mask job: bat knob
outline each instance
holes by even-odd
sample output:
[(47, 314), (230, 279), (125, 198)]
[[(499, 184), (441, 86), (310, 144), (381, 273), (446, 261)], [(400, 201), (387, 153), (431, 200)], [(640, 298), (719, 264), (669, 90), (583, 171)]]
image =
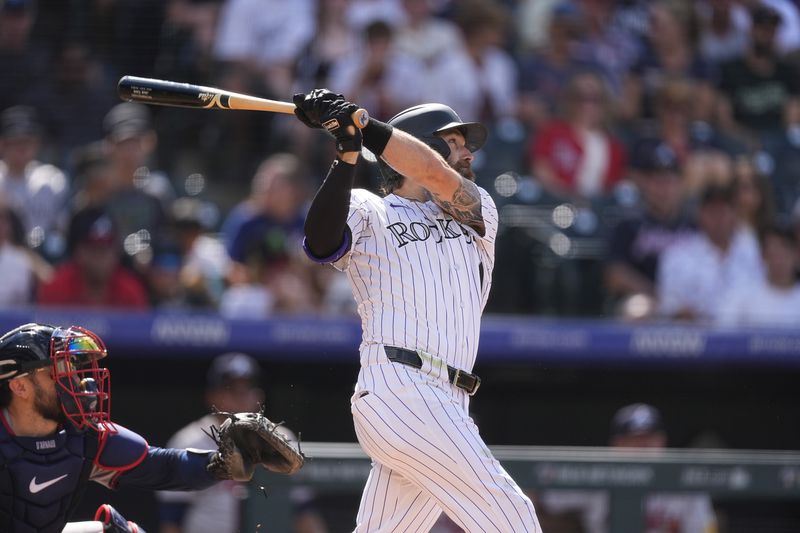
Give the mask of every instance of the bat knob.
[(368, 113), (366, 109), (360, 108), (351, 115), (353, 122), (357, 128), (362, 129), (368, 124), (370, 118)]

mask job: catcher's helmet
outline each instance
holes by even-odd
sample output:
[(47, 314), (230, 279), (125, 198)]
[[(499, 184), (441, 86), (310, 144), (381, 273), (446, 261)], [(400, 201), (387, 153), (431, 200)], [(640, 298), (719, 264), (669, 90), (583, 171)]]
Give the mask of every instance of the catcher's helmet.
[(449, 154), (450, 150), (446, 143), (436, 135), (451, 129), (457, 129), (464, 135), (467, 148), (472, 152), (476, 151), (482, 147), (487, 137), (487, 130), (482, 124), (475, 122), (463, 122), (454, 110), (448, 106), (436, 103), (430, 103), (414, 106), (402, 111), (390, 119), (387, 123), (410, 134), (426, 143), (446, 158)]
[(33, 323), (29, 323), (11, 330), (0, 338), (0, 382), (21, 376), (33, 370), (49, 366), (53, 362), (50, 355), (51, 337), (55, 329), (53, 326)]
[(76, 428), (113, 429), (109, 422), (110, 411), (109, 370), (98, 366), (98, 361), (108, 354), (102, 341), (96, 334), (79, 327), (61, 328), (43, 324), (29, 323), (8, 332), (0, 338), (0, 384), (38, 369), (49, 367), (50, 371), (62, 409), (67, 418)]

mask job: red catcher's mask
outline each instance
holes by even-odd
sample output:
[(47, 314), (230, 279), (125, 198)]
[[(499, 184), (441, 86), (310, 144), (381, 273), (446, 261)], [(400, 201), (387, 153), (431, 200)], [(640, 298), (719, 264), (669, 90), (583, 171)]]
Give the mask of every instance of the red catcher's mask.
[(58, 396), (64, 412), (69, 421), (79, 430), (89, 428), (99, 431), (116, 431), (110, 421), (110, 374), (108, 369), (99, 367), (98, 361), (107, 356), (107, 350), (101, 339), (95, 334), (81, 327), (73, 326), (67, 329), (57, 328), (51, 336), (51, 352), (53, 375)]

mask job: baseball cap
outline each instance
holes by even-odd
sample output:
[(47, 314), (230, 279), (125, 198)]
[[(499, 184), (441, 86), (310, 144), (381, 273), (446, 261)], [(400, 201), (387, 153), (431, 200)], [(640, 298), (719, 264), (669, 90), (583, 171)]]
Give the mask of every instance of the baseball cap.
[(144, 105), (131, 102), (125, 102), (115, 106), (105, 115), (103, 123), (104, 129), (109, 139), (113, 142), (120, 142), (144, 134), (152, 129), (149, 111)]
[(86, 208), (76, 213), (70, 222), (68, 232), (68, 248), (71, 252), (78, 244), (106, 244), (111, 245), (116, 243), (117, 237), (117, 228), (111, 216), (104, 210), (100, 208)]
[(611, 426), (611, 437), (619, 436), (638, 435), (658, 432), (663, 431), (660, 412), (654, 407), (650, 405), (642, 403), (637, 403), (623, 407), (617, 411), (612, 419)]
[(39, 136), (41, 129), (36, 117), (36, 112), (34, 108), (20, 105), (7, 108), (0, 117), (0, 135), (7, 138), (31, 136)]
[(257, 384), (260, 377), (260, 369), (258, 364), (254, 358), (246, 354), (238, 352), (229, 352), (218, 356), (213, 359), (207, 374), (207, 383), (210, 388), (217, 388), (234, 379), (245, 379)]
[(751, 18), (753, 25), (767, 24), (776, 26), (780, 24), (782, 20), (780, 13), (771, 7), (762, 3), (760, 3), (751, 10)]
[(666, 170), (676, 172), (680, 172), (680, 164), (676, 154), (671, 147), (659, 139), (652, 138), (648, 138), (637, 141), (633, 148), (631, 159), (631, 164), (632, 168), (645, 172), (652, 172), (662, 170)]

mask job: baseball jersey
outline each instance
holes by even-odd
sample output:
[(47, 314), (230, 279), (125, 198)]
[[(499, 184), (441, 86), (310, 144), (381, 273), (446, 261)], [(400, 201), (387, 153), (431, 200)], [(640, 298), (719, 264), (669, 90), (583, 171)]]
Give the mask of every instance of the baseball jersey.
[[(392, 194), (382, 198), (364, 189), (353, 189), (347, 222), (352, 238), (349, 250), (332, 264), (349, 277), (362, 323), (362, 358), (374, 357), (375, 351), (363, 349), (367, 344), (381, 344), (427, 352), (458, 368), (471, 372), (477, 352), (481, 314), (488, 298), (494, 261), (494, 248), (498, 225), (497, 209), (490, 195), (479, 186), (485, 231), (482, 237), (473, 229), (457, 222), (432, 201), (418, 202)], [(363, 366), (377, 362), (362, 360)]]

